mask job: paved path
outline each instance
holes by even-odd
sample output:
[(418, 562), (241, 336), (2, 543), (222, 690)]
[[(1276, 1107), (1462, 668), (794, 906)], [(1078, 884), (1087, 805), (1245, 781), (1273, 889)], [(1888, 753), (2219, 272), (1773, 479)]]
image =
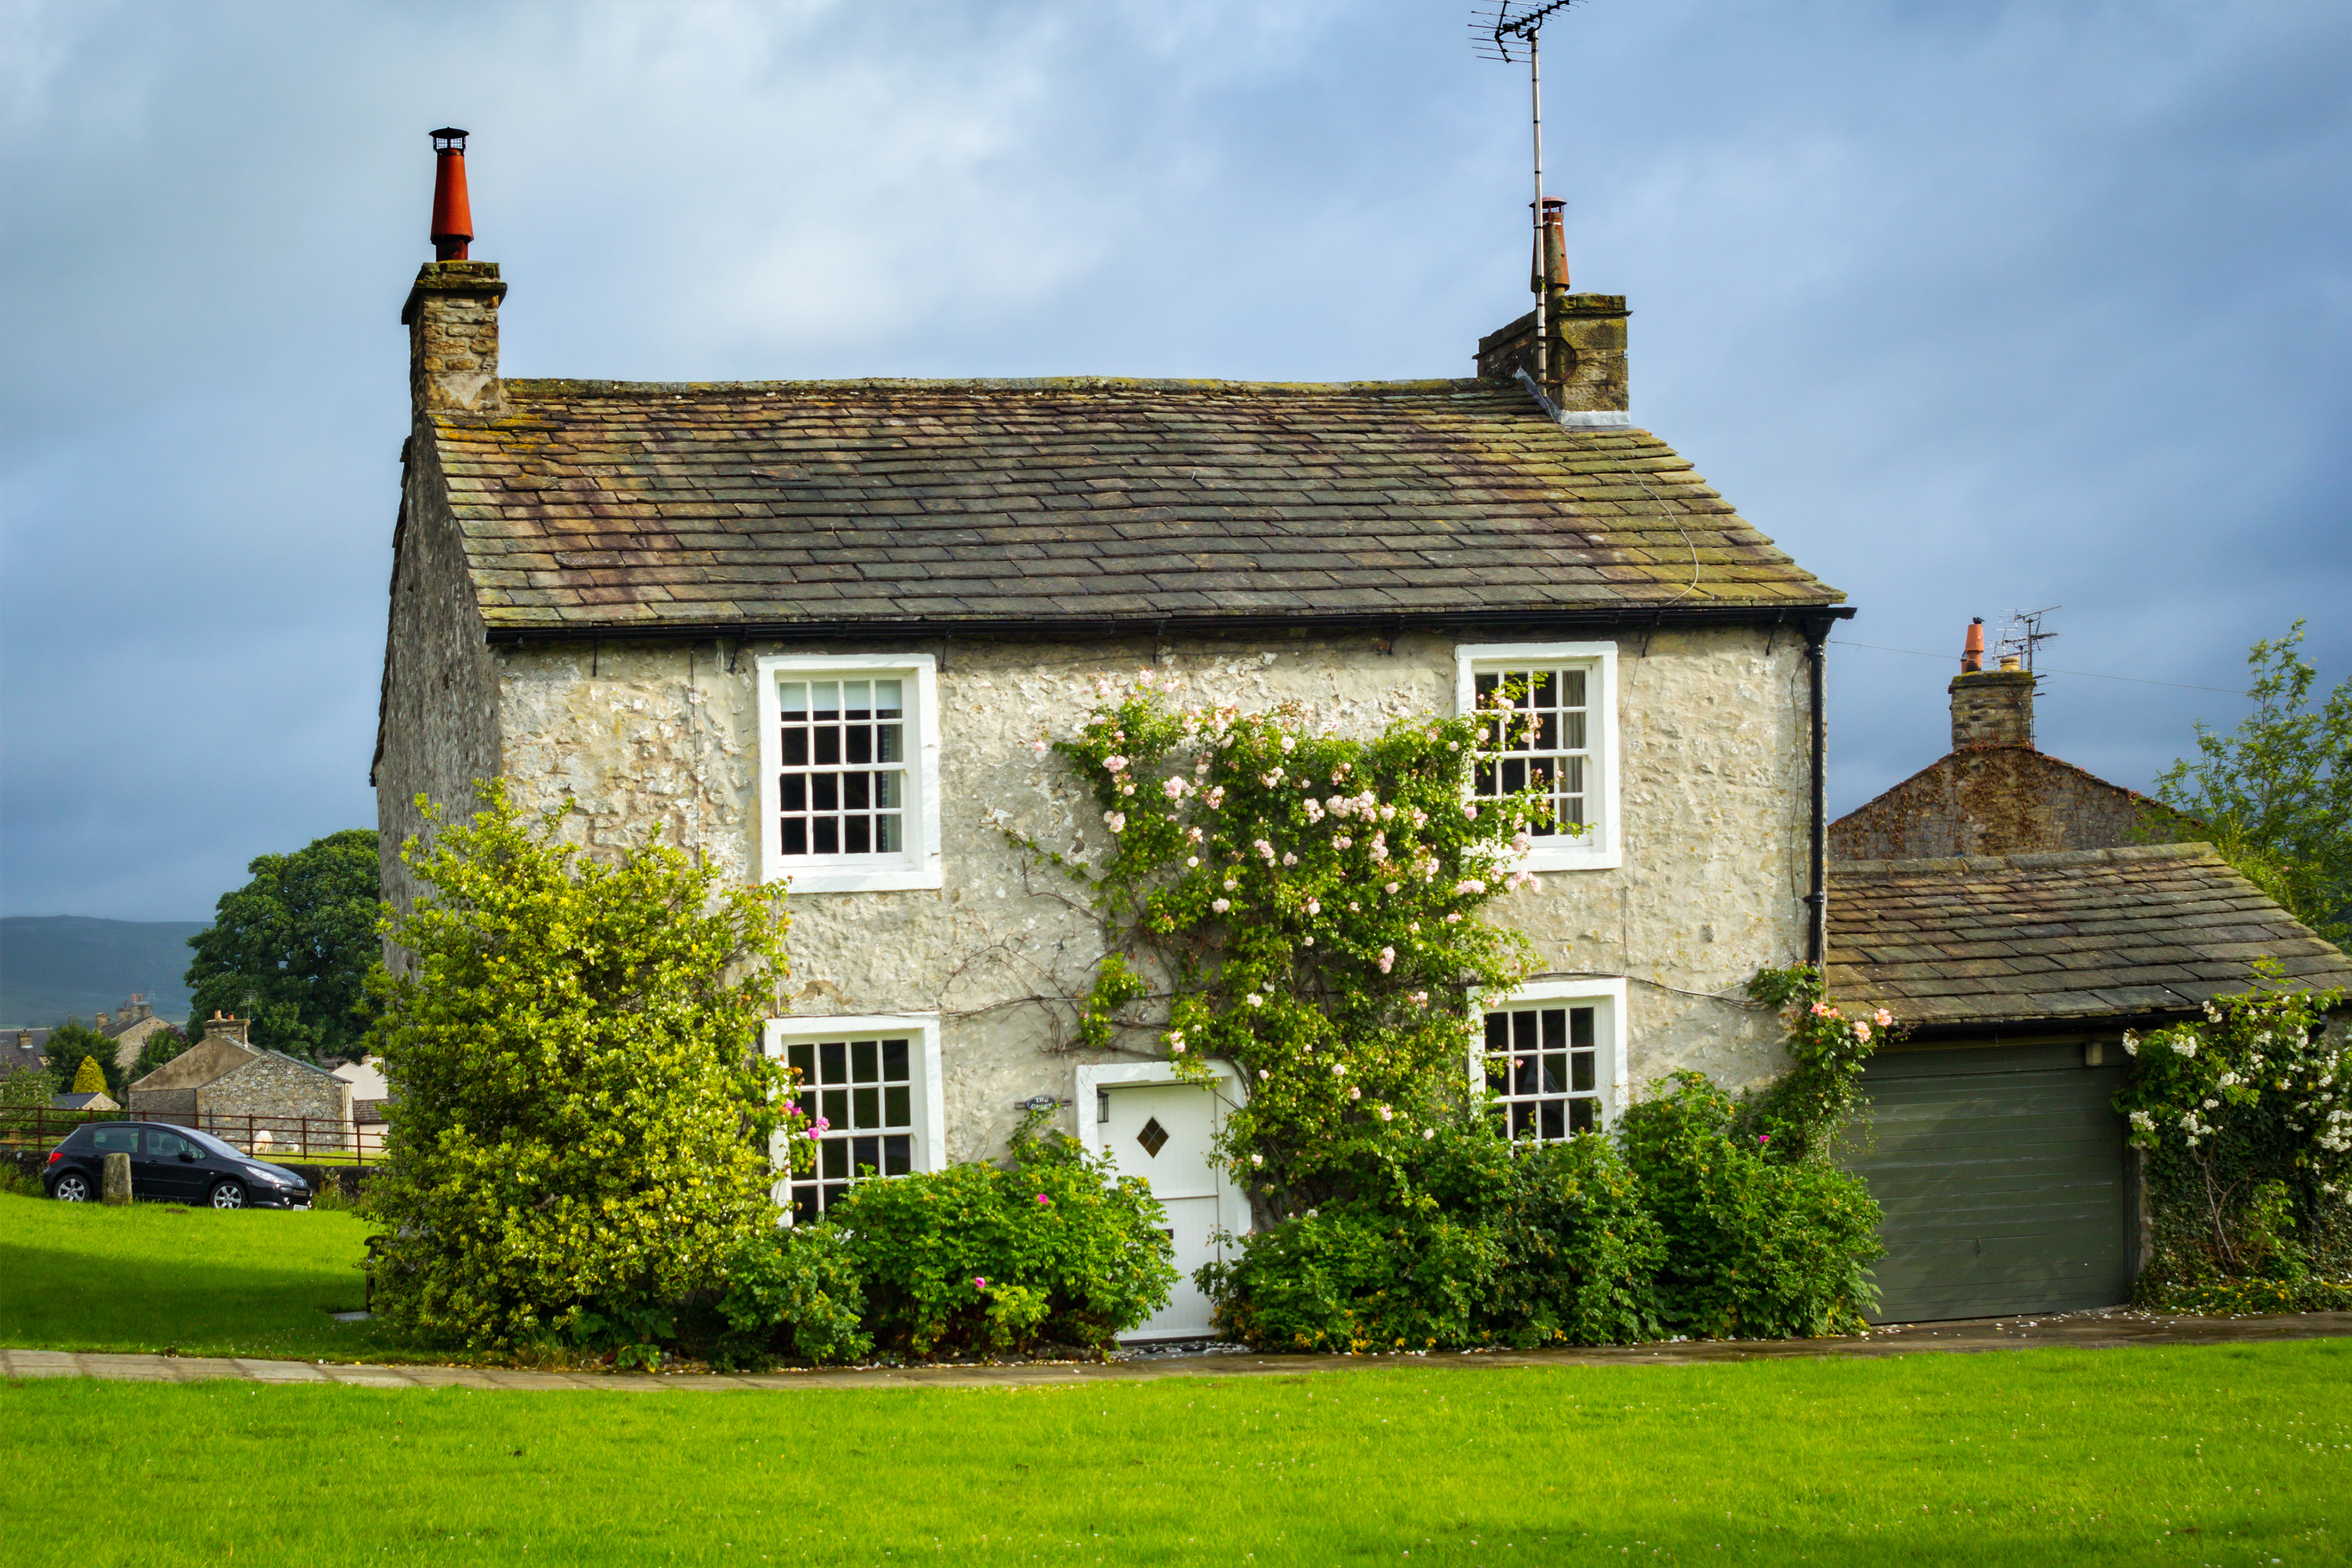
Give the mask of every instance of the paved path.
[(0, 1374), (9, 1379), (74, 1377), (175, 1383), (224, 1378), (271, 1384), (331, 1384), (385, 1388), (441, 1387), (636, 1391), (791, 1389), (892, 1386), (997, 1386), (1181, 1377), (1328, 1373), (1382, 1367), (1674, 1365), (1759, 1359), (1885, 1356), (2066, 1346), (2090, 1348), (2263, 1342), (2319, 1338), (2352, 1338), (2352, 1312), (2221, 1319), (2175, 1317), (2116, 1310), (2036, 1319), (1984, 1320), (1883, 1328), (1858, 1338), (1807, 1341), (1677, 1342), (1595, 1349), (1355, 1357), (1218, 1353), (1144, 1355), (1119, 1362), (834, 1369), (747, 1375), (551, 1372), (425, 1365), (408, 1366), (0, 1350)]

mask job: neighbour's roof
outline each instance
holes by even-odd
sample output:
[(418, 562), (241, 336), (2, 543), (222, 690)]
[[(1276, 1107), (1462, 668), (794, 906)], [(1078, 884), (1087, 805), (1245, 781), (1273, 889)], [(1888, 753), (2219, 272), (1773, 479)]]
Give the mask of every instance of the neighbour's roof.
[(1834, 861), (1830, 868), (1828, 988), (1843, 1001), (1888, 1008), (1915, 1028), (2192, 1013), (2207, 997), (2246, 989), (2255, 959), (2279, 960), (2290, 984), (2311, 988), (2352, 987), (2352, 960), (2313, 933), (2202, 843), (2188, 843), (2054, 853), (1893, 861)]
[(1657, 437), (1641, 429), (1564, 430), (1517, 383), (1480, 380), (1307, 384), (1068, 379), (668, 384), (508, 380), (502, 416), (436, 416), (434, 440), (490, 635), (666, 634), (751, 627), (1247, 623), (1251, 618), (1385, 618), (1728, 612), (1829, 606), (1844, 596), (1796, 566)]

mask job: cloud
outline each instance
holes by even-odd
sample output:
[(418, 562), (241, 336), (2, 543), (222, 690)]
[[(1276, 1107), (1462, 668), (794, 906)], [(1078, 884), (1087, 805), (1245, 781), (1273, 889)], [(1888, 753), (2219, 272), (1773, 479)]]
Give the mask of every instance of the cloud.
[[(693, 379), (1085, 373), (1313, 379), (1465, 374), (1475, 338), (1525, 308), (1524, 79), (1470, 58), (1455, 12), (1421, 5), (365, 5), (184, 6), (82, 3), (0, 9), (0, 216), (10, 365), (0, 408), (0, 910), (163, 918), (201, 916), (252, 856), (373, 817), (367, 786), (405, 375), (397, 308), (425, 247), (431, 126), (470, 129), (478, 254), (506, 267), (505, 362), (515, 374)], [(1578, 283), (1633, 297), (1635, 406), (1768, 532), (1863, 606), (1852, 639), (1953, 652), (1969, 616), (2058, 602), (2052, 665), (2231, 688), (2247, 643), (2305, 614), (2331, 682), (2352, 662), (2344, 599), (2352, 163), (2352, 14), (2325, 5), (1600, 3), (1570, 13), (1547, 47), (1549, 183), (1568, 197)], [(1855, 805), (1943, 749), (1943, 667), (1853, 647), (1833, 664), (1833, 803)], [(2192, 716), (2235, 721), (2229, 698), (2065, 678), (2043, 694), (2044, 747), (2134, 785), (2184, 749)]]

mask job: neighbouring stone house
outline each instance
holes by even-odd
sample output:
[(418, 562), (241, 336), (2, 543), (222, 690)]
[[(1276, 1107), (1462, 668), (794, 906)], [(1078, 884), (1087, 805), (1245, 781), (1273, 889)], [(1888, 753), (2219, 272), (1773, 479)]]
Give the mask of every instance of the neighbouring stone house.
[[(779, 1200), (811, 1215), (862, 1164), (894, 1172), (994, 1155), (1029, 1102), (1063, 1106), (1066, 1128), (1155, 1180), (1188, 1272), (1250, 1214), (1205, 1156), (1217, 1097), (1177, 1083), (1151, 1029), (1105, 1053), (1073, 1048), (1069, 999), (1087, 988), (1102, 938), (1006, 844), (1003, 825), (1083, 854), (1103, 833), (1088, 797), (1031, 743), (1072, 731), (1107, 670), (1181, 676), (1188, 700), (1258, 709), (1294, 699), (1350, 732), (1466, 703), (1482, 675), (1538, 676), (1563, 720), (1542, 767), (1584, 833), (1542, 840), (1528, 862), (1539, 885), (1491, 906), (1537, 944), (1546, 969), (1493, 1011), (1534, 1014), (1591, 1048), (1549, 1100), (1560, 1125), (1605, 1124), (1636, 1084), (1681, 1067), (1748, 1084), (1782, 1068), (1776, 1020), (1736, 1003), (1748, 975), (1821, 951), (1822, 643), (1843, 596), (1796, 565), (1627, 411), (1623, 299), (1554, 290), (1549, 387), (1512, 373), (1510, 327), (1484, 347), (1481, 377), (1330, 384), (1091, 379), (656, 384), (505, 377), (498, 353), (505, 280), (453, 240), (408, 294), (413, 413), (402, 487), (374, 779), (388, 896), (414, 896), (398, 846), (420, 828), (419, 796), (462, 813), (477, 779), (501, 776), (525, 808), (571, 804), (566, 832), (616, 848), (655, 829), (740, 880), (793, 878), (792, 1015), (771, 1026), (770, 1047), (814, 1070), (833, 1124), (815, 1175), (779, 1186)], [(1206, 1326), (1188, 1284), (1151, 1330), (1174, 1334)], [(1153, 1119), (1177, 1136), (1164, 1152), (1132, 1136)]]
[(265, 1132), (273, 1144), (304, 1143), (314, 1149), (342, 1149), (349, 1145), (352, 1120), (351, 1088), (324, 1069), (278, 1052), (247, 1043), (247, 1020), (216, 1016), (206, 1024), (204, 1037), (180, 1056), (127, 1088), (131, 1113), (206, 1130), (242, 1145), (260, 1141)]
[(157, 1017), (142, 994), (133, 994), (122, 1007), (111, 1013), (100, 1012), (93, 1021), (94, 1028), (115, 1042), (117, 1067), (126, 1070), (134, 1066), (149, 1037), (168, 1026), (168, 1021)]
[(47, 1070), (46, 1054), (48, 1028), (0, 1029), (0, 1082), (23, 1071)]
[(2137, 842), (2139, 832), (2186, 821), (2168, 805), (2036, 750), (2033, 709), (2037, 678), (2011, 657), (1994, 669), (1983, 669), (1979, 622), (1969, 629), (1975, 651), (1961, 655), (1962, 668), (1950, 681), (1951, 752), (1830, 825), (1830, 855), (1839, 861), (2045, 852), (2112, 847)]
[[(1849, 1155), (1884, 1207), (1881, 1315), (1890, 1319), (1958, 1318), (2102, 1307), (2126, 1299), (2147, 1256), (2137, 1163), (2113, 1101), (2126, 1073), (2122, 1034), (2195, 1017), (2206, 998), (2248, 988), (2256, 959), (2278, 960), (2288, 985), (2352, 987), (2352, 962), (2292, 917), (2203, 843), (2133, 844), (2138, 824), (2173, 816), (2162, 805), (2032, 750), (2032, 676), (2018, 669), (1964, 670), (1951, 683), (1954, 753), (1831, 826), (1829, 986), (1849, 1007), (1885, 1007), (1906, 1022), (1909, 1037), (1870, 1060), (1864, 1081), (1871, 1110)], [(1893, 852), (1843, 858), (1856, 848)]]
[(49, 1102), (51, 1109), (62, 1110), (97, 1112), (121, 1110), (117, 1102), (102, 1091), (77, 1093), (68, 1092), (53, 1095)]

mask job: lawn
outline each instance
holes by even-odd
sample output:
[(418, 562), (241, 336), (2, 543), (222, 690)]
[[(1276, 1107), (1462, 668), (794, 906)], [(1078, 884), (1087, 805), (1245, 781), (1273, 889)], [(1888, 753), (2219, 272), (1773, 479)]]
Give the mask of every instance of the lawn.
[(378, 1324), (337, 1322), (330, 1314), (362, 1307), (363, 1280), (358, 1269), (371, 1222), (352, 1211), (219, 1211), (158, 1203), (119, 1207), (61, 1204), (17, 1194), (0, 1194), (0, 1344), (74, 1351), (160, 1352), (173, 1347), (184, 1354), (336, 1360), (405, 1359)]
[[(1843, 1564), (2299, 1564), (2346, 1561), (2344, 1477), (2352, 1473), (2352, 1343), (2312, 1342), (2272, 1345), (1764, 1362), (1676, 1367), (1412, 1369), (996, 1389), (578, 1392), (380, 1391), (343, 1387), (30, 1383), (0, 1387), (15, 1458), (0, 1474), (12, 1561), (87, 1563), (187, 1563), (1020, 1562), (1497, 1564), (1631, 1561)], [(59, 1505), (56, 1477), (85, 1473), (97, 1458), (127, 1511)]]

